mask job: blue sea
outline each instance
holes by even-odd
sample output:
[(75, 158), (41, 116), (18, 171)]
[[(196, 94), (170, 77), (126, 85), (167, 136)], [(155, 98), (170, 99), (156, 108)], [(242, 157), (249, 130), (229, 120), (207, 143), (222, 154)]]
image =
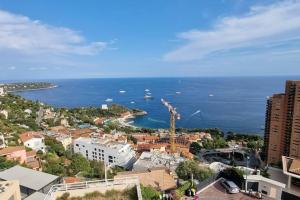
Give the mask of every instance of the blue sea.
[[(300, 76), (296, 77), (236, 77), (184, 78), (142, 78), (90, 79), (54, 80), (47, 80), (59, 86), (53, 89), (19, 92), (18, 94), (28, 99), (41, 101), (54, 106), (65, 107), (69, 107), (100, 106), (108, 102), (104, 101), (108, 98), (114, 99), (112, 103), (117, 103), (132, 108), (138, 108), (147, 111), (148, 115), (134, 119), (134, 125), (142, 127), (159, 128), (165, 128), (169, 127), (169, 115), (168, 111), (162, 104), (160, 99), (163, 98), (172, 103), (181, 115), (181, 119), (176, 122), (177, 127), (196, 128), (220, 128), (223, 132), (232, 131), (243, 133), (263, 134), (266, 101), (267, 97), (275, 93), (279, 93), (284, 92), (285, 80), (290, 79), (300, 79)], [(144, 100), (145, 89), (149, 89), (153, 96), (152, 100)], [(125, 93), (120, 93), (120, 89), (126, 91)]]

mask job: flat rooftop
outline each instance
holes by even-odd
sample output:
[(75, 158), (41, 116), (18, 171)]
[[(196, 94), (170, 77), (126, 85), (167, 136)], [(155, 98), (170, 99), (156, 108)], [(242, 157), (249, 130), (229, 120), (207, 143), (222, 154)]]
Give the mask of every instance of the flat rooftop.
[(19, 180), (19, 184), (22, 186), (35, 190), (39, 190), (60, 177), (56, 176), (42, 172), (29, 169), (18, 165), (13, 167), (6, 170), (0, 172), (0, 179), (5, 180)]
[(108, 148), (117, 149), (122, 149), (126, 144), (113, 141), (110, 139), (95, 138), (91, 138), (80, 137), (74, 141), (79, 141), (89, 144), (97, 145)]
[[(257, 198), (255, 197), (251, 197), (244, 193), (240, 192), (236, 194), (231, 194), (227, 193), (225, 189), (221, 184), (221, 180), (218, 181), (207, 187), (200, 192), (198, 194), (199, 198), (197, 199), (202, 200), (244, 200), (257, 200)], [(274, 199), (264, 196), (263, 195), (263, 199), (266, 200), (274, 200)]]

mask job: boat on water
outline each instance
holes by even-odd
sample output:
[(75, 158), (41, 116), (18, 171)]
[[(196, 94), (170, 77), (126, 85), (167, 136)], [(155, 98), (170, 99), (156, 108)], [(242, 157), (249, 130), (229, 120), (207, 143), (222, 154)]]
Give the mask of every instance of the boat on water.
[(145, 92), (150, 92), (150, 90), (149, 89), (145, 89)]
[(114, 100), (110, 98), (108, 98), (104, 101), (108, 102), (112, 102)]
[(135, 104), (135, 102), (133, 101), (129, 102), (132, 104)]
[(181, 94), (181, 92), (177, 91), (176, 94)]
[(144, 99), (148, 100), (149, 98), (149, 100), (154, 98), (150, 95), (147, 95), (147, 93), (144, 97)]
[(145, 94), (151, 96), (153, 94), (150, 92), (148, 92)]
[(122, 93), (126, 93), (126, 91), (125, 90), (121, 90), (118, 92)]
[(209, 94), (209, 97), (213, 97), (214, 95), (213, 94)]

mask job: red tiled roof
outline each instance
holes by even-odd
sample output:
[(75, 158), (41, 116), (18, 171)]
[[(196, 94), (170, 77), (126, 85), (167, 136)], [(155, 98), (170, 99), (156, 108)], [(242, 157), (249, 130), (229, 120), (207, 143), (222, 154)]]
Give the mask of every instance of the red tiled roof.
[(82, 181), (79, 179), (81, 178), (73, 177), (64, 177), (63, 180), (64, 183), (74, 183)]
[(0, 155), (5, 155), (10, 154), (17, 151), (25, 150), (25, 147), (23, 146), (15, 146), (13, 147), (7, 147), (3, 149), (0, 150)]
[(159, 140), (160, 139), (159, 136), (153, 135), (133, 135), (134, 138), (138, 140), (136, 141), (140, 141), (140, 142), (144, 141), (155, 140)]
[(43, 138), (42, 134), (40, 133), (42, 132), (38, 132), (30, 131), (29, 132), (25, 132), (19, 135), (20, 138), (23, 143), (33, 138)]

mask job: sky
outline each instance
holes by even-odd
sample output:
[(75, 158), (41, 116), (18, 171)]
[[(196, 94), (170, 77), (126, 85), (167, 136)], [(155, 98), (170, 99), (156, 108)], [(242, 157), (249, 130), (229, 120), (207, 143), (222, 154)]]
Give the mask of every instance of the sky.
[(288, 0), (284, 1), (272, 0), (164, 0), (143, 1), (139, 0), (75, 0), (53, 0), (49, 1), (31, 0), (22, 1), (14, 0), (0, 0), (0, 80), (9, 80), (54, 79), (69, 78), (170, 77), (234, 76), (261, 76), (300, 75), (300, 0)]

